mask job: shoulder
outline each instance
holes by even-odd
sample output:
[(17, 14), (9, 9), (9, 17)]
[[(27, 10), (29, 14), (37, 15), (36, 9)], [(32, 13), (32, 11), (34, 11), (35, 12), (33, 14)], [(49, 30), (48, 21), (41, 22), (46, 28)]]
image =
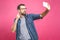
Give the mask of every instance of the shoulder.
[(25, 15), (29, 16), (32, 16), (34, 14), (30, 13)]

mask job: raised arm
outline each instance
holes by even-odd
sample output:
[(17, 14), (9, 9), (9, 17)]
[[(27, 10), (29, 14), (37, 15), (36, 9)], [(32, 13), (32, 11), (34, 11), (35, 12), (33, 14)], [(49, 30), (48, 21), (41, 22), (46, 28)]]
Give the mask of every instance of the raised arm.
[(14, 32), (16, 31), (17, 23), (17, 22), (19, 18), (19, 13), (14, 20), (14, 22), (11, 28), (11, 31)]
[(43, 17), (47, 15), (50, 9), (50, 5), (46, 2), (43, 2), (43, 6), (47, 9), (43, 12), (42, 13), (40, 16), (40, 17), (44, 18)]

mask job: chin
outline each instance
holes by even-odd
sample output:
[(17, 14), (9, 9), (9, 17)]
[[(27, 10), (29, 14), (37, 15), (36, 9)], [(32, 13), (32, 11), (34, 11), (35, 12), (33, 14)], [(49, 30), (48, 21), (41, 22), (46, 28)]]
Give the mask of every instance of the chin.
[(22, 15), (25, 15), (27, 13), (22, 13)]

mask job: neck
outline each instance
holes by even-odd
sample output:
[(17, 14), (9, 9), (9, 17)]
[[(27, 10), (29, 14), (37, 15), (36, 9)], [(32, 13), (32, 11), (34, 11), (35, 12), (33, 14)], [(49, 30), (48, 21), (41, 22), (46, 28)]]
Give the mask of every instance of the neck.
[(20, 13), (20, 17), (25, 16), (27, 15), (25, 14)]

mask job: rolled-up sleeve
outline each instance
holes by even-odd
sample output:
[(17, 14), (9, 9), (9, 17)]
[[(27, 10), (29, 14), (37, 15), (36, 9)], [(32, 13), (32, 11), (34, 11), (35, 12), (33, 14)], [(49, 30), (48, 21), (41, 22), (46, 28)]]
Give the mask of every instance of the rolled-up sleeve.
[(41, 15), (40, 17), (41, 14), (29, 14), (32, 16), (33, 20), (42, 19)]

